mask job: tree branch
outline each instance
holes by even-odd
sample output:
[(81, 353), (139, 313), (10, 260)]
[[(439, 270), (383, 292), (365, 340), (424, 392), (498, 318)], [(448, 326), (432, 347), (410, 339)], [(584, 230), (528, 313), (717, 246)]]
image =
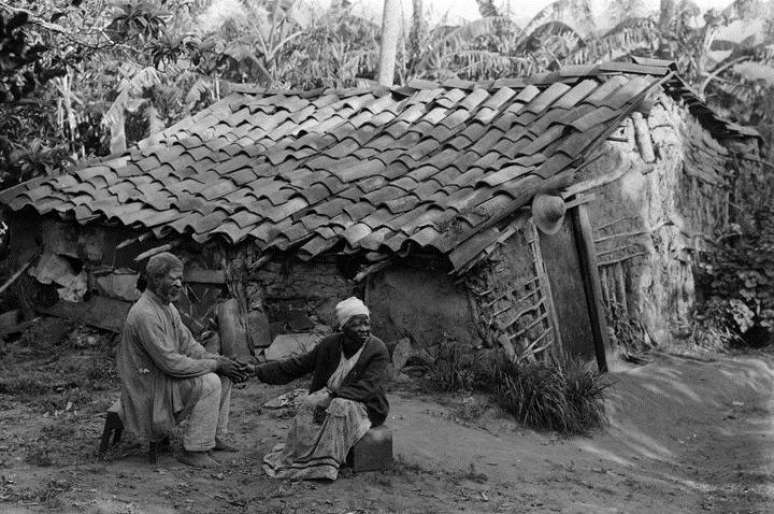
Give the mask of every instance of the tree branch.
[(13, 7), (4, 2), (0, 2), (0, 8), (14, 15), (19, 14), (25, 14), (28, 18), (26, 23), (37, 25), (47, 30), (63, 34), (67, 34), (68, 32), (65, 28), (60, 25), (48, 22), (36, 16), (30, 11), (26, 9)]
[(13, 15), (20, 14), (25, 14), (27, 17), (27, 23), (38, 26), (50, 32), (53, 32), (61, 35), (70, 41), (78, 45), (95, 50), (100, 50), (107, 47), (116, 46), (118, 45), (106, 35), (103, 29), (92, 29), (107, 40), (105, 43), (91, 43), (76, 38), (72, 36), (72, 31), (58, 24), (48, 22), (26, 9), (9, 6), (5, 1), (0, 1), (0, 9), (1, 9)]

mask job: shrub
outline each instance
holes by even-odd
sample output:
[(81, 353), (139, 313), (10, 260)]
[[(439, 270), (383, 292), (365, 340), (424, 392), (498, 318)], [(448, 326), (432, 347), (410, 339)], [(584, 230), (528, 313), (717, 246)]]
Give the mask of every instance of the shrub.
[(515, 362), (508, 361), (502, 353), (493, 351), (477, 353), (452, 341), (443, 343), (439, 346), (434, 364), (429, 368), (424, 380), (425, 387), (429, 390), (447, 392), (470, 391), (487, 393), (491, 400), (525, 426), (540, 430), (553, 430), (567, 434), (580, 434), (603, 425), (606, 420), (604, 409), (604, 391), (610, 385), (600, 374), (584, 363), (576, 359), (563, 360), (550, 358), (543, 361)]
[(752, 346), (769, 344), (774, 326), (774, 208), (769, 200), (774, 189), (774, 183), (769, 177), (762, 183), (745, 197), (745, 208), (738, 213), (739, 223), (729, 226), (727, 233), (721, 236), (712, 251), (707, 254), (697, 270), (697, 288), (707, 300), (698, 308), (698, 318), (710, 321), (711, 325), (730, 332), (729, 342), (743, 342)]
[(497, 385), (494, 395), (495, 402), (525, 425), (538, 430), (552, 430), (568, 434), (581, 434), (603, 425), (606, 421), (604, 406), (604, 391), (610, 384), (597, 372), (584, 363), (576, 359), (563, 360), (555, 359), (548, 359), (544, 361), (522, 362), (510, 362), (502, 361), (497, 371)]
[(430, 390), (444, 392), (467, 391), (487, 391), (493, 386), (493, 369), (494, 359), (491, 353), (480, 352), (476, 353), (471, 349), (451, 340), (442, 342), (438, 348), (433, 365), (429, 367), (424, 379), (426, 388)]

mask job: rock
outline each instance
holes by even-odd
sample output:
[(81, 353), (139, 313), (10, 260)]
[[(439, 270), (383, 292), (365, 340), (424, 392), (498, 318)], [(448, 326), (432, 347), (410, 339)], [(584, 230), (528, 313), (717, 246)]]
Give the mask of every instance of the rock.
[(269, 409), (278, 409), (288, 407), (297, 407), (300, 399), (306, 396), (308, 389), (302, 388), (298, 388), (283, 394), (264, 403), (263, 407)]
[(96, 284), (101, 295), (122, 300), (134, 302), (141, 296), (141, 292), (137, 288), (137, 282), (139, 274), (130, 270), (125, 271), (121, 270), (117, 270), (114, 272), (96, 277)]
[(44, 253), (40, 258), (36, 266), (28, 270), (29, 274), (34, 277), (42, 284), (49, 284), (53, 282), (61, 286), (69, 285), (76, 276), (68, 260), (58, 255), (51, 253)]
[(220, 338), (218, 334), (214, 331), (210, 330), (206, 330), (199, 336), (200, 344), (204, 347), (207, 352), (215, 354), (221, 354), (221, 349)]
[(238, 301), (232, 298), (219, 304), (216, 309), (220, 340), (221, 353), (228, 357), (249, 357), (253, 355), (248, 346), (246, 328), (244, 319), (240, 312)]
[(19, 309), (14, 309), (0, 314), (0, 331), (4, 332), (16, 326), (20, 321), (21, 317), (21, 313)]
[(264, 355), (267, 361), (280, 360), (293, 356), (303, 354), (313, 349), (316, 344), (321, 340), (321, 335), (314, 333), (296, 333), (294, 334), (281, 334), (275, 337), (271, 345), (265, 350)]
[(391, 429), (384, 425), (372, 428), (356, 443), (347, 456), (347, 463), (355, 472), (374, 471), (379, 471), (389, 469), (393, 463), (393, 439)]
[(290, 329), (295, 332), (302, 332), (314, 328), (314, 323), (307, 315), (304, 311), (298, 310), (289, 310), (287, 313), (286, 321)]
[(268, 318), (264, 312), (255, 310), (253, 310), (247, 313), (247, 321), (248, 335), (252, 342), (254, 348), (264, 348), (270, 345), (272, 341), (270, 324)]
[(333, 333), (333, 329), (329, 326), (324, 324), (319, 324), (319, 323), (314, 325), (312, 332), (321, 336), (322, 337), (329, 335)]
[(397, 342), (397, 343), (394, 347), (392, 354), (392, 362), (395, 372), (399, 373), (401, 369), (405, 366), (408, 361), (414, 354), (410, 339), (404, 338)]
[(60, 299), (70, 302), (76, 303), (84, 301), (84, 297), (88, 290), (88, 278), (86, 272), (83, 271), (73, 277), (71, 281), (64, 285), (65, 286), (56, 289)]

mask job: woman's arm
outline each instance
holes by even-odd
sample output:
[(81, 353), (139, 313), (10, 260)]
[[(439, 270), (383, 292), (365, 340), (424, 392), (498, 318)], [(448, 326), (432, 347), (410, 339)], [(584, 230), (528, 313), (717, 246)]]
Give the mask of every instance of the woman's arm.
[(314, 370), (320, 345), (319, 343), (315, 348), (303, 355), (286, 359), (279, 361), (267, 363), (256, 366), (255, 371), (256, 377), (261, 381), (268, 384), (279, 385), (288, 383), (309, 373)]

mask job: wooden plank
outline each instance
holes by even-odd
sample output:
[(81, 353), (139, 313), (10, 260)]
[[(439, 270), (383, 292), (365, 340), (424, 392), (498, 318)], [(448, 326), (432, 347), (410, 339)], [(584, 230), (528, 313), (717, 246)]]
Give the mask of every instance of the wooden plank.
[(611, 351), (607, 337), (607, 330), (600, 277), (597, 265), (592, 229), (586, 204), (581, 204), (570, 210), (576, 233), (579, 237), (576, 238), (581, 265), (581, 269), (588, 301), (592, 330), (595, 346), (595, 350), (599, 371), (604, 372), (608, 371), (607, 360), (607, 352)]
[(558, 322), (555, 327), (562, 341), (563, 356), (579, 358), (586, 362), (596, 362), (596, 356), (594, 339), (580, 258), (577, 248), (577, 235), (570, 217), (566, 216), (558, 230), (553, 234), (539, 233), (539, 244), (547, 277), (551, 290), (554, 308)]
[(91, 326), (119, 333), (132, 303), (100, 296), (94, 296), (88, 301), (75, 303), (61, 300), (50, 307), (44, 307), (36, 306), (36, 310), (40, 313), (81, 322)]
[(218, 270), (186, 269), (184, 272), (184, 282), (206, 284), (226, 284), (226, 274), (224, 270)]

